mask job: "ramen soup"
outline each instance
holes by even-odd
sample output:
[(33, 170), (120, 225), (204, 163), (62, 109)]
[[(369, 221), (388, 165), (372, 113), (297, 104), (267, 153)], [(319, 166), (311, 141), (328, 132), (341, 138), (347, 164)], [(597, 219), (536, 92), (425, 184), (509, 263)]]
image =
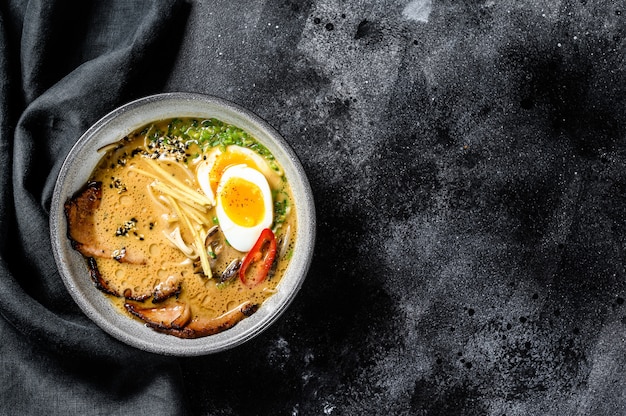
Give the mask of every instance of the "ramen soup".
[(226, 330), (253, 313), (275, 292), (292, 254), (296, 223), (292, 192), (282, 169), (267, 148), (243, 130), (215, 119), (205, 120), (178, 118), (155, 122), (99, 150), (104, 155), (85, 186), (64, 205), (68, 224), (68, 235), (74, 248), (86, 258), (90, 274), (96, 286), (106, 294), (122, 312), (142, 321), (154, 330), (182, 338), (197, 338)]

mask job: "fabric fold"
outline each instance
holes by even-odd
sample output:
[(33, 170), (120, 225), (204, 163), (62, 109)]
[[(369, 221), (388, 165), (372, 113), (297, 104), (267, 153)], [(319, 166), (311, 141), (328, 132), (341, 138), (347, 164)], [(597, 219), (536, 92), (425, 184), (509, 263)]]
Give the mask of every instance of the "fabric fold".
[[(61, 368), (63, 382), (58, 385), (40, 362), (21, 363), (4, 361), (20, 359), (14, 349), (26, 340), (33, 356), (45, 361), (53, 358), (85, 364), (99, 362), (99, 371), (109, 368), (110, 372), (90, 382), (97, 403), (115, 402), (121, 398), (108, 391), (115, 380), (127, 379), (134, 368), (142, 374), (134, 377), (145, 382), (134, 387), (123, 414), (146, 408), (146, 401), (152, 401), (155, 409), (169, 409), (173, 415), (180, 411), (174, 399), (179, 398), (180, 371), (174, 359), (147, 354), (119, 342), (103, 332), (80, 311), (63, 285), (52, 256), (48, 219), (49, 207), (56, 178), (64, 157), (80, 136), (91, 124), (119, 105), (144, 95), (159, 92), (167, 78), (185, 27), (186, 12), (184, 3), (178, 0), (79, 2), (32, 0), (27, 2), (15, 0), (0, 8), (0, 151), (0, 231), (3, 236), (0, 251), (0, 335), (12, 335), (11, 342), (0, 342), (0, 367), (19, 369), (23, 377), (31, 377), (53, 392), (71, 386), (71, 371)], [(172, 403), (165, 405), (154, 397), (168, 398)], [(90, 409), (75, 409), (88, 413)]]

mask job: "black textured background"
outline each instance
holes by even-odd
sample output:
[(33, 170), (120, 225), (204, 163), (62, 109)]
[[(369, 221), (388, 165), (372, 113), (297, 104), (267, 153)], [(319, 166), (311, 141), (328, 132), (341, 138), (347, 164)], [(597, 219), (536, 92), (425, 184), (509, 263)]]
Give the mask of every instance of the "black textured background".
[[(116, 380), (103, 379), (115, 350), (128, 350), (102, 335), (94, 373), (84, 372), (56, 350), (49, 351), (31, 331), (4, 330), (21, 347), (5, 348), (0, 363), (10, 371), (26, 362), (52, 363), (69, 387), (55, 390), (52, 372), (28, 369), (18, 374), (34, 392), (34, 403), (20, 407), (27, 412), (44, 405), (36, 397), (46, 388), (56, 401), (49, 411), (61, 414), (65, 399), (75, 403), (75, 410), (89, 413), (89, 396), (95, 401), (93, 414), (147, 410), (157, 397), (182, 413), (223, 415), (626, 415), (626, 100), (626, 3), (612, 0), (573, 0), (231, 1), (194, 0), (183, 5), (162, 44), (173, 44), (172, 59), (151, 58), (151, 65), (166, 69), (160, 82), (129, 90), (118, 101), (148, 92), (189, 91), (214, 94), (250, 108), (280, 131), (298, 154), (311, 182), (318, 212), (318, 238), (311, 270), (298, 297), (277, 323), (255, 339), (230, 351), (206, 357), (171, 359), (130, 351), (128, 361), (115, 361)], [(6, 371), (0, 377), (5, 399), (11, 391)], [(68, 319), (81, 320), (76, 310)]]

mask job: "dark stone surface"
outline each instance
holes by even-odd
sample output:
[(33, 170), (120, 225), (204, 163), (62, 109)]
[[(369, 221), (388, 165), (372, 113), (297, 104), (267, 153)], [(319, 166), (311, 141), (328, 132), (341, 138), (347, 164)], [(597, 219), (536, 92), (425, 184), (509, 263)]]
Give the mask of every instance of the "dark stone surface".
[[(13, 0), (0, 3), (0, 166), (0, 379), (0, 414), (48, 415), (385, 415), (626, 415), (626, 5), (623, 0), (502, 0), (278, 1), (184, 0), (81, 2), (81, 6), (60, 0)], [(205, 357), (183, 358), (152, 355), (118, 342), (98, 328), (72, 301), (59, 276), (50, 247), (48, 216), (54, 181), (64, 157), (78, 138), (95, 120), (132, 98), (165, 91), (189, 91), (215, 94), (251, 109), (280, 131), (299, 156), (312, 184), (318, 213), (318, 238), (311, 270), (297, 298), (278, 321), (259, 336), (233, 350)]]
[(202, 414), (326, 414), (503, 415), (626, 414), (626, 348), (626, 271), (624, 267), (626, 236), (626, 5), (611, 0), (441, 1), (338, 2), (325, 0), (261, 2), (193, 1), (186, 36), (166, 89), (212, 93), (248, 107), (281, 131), (301, 159), (312, 183), (318, 211), (318, 242), (311, 271), (297, 299), (277, 324), (243, 347), (213, 356), (181, 360), (191, 407)]

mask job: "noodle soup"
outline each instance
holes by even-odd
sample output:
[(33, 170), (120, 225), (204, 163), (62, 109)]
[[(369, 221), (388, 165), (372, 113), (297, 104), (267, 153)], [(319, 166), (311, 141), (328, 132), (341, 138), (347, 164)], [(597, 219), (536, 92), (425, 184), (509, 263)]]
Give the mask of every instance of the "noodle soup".
[(64, 204), (68, 224), (68, 235), (74, 248), (86, 258), (94, 284), (124, 313), (160, 332), (183, 338), (197, 338), (226, 330), (253, 313), (275, 292), (292, 254), (297, 225), (292, 192), (282, 168), (265, 146), (243, 130), (215, 119), (175, 118), (152, 123), (101, 149), (103, 157), (84, 187)]

